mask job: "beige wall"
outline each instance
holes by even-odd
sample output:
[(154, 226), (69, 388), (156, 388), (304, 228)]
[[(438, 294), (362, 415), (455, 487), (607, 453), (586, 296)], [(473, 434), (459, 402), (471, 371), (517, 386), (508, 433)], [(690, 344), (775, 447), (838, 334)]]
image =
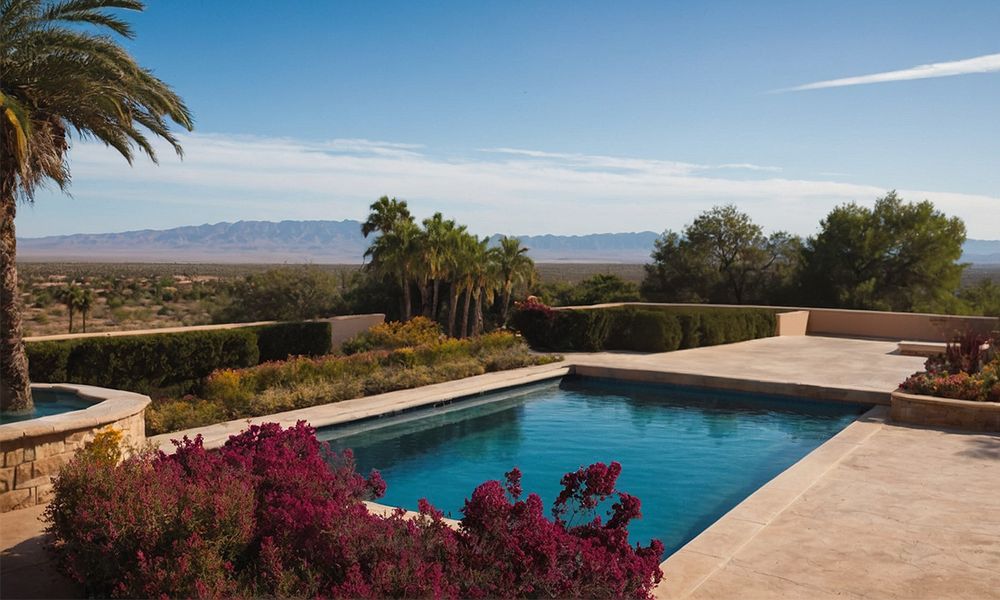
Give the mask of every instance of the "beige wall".
[(373, 326), (385, 322), (385, 314), (377, 314), (355, 315), (351, 315), (334, 317), (327, 319), (331, 324), (331, 348), (334, 350), (338, 349), (344, 342), (367, 330)]
[(810, 315), (810, 311), (791, 311), (777, 314), (776, 335), (781, 336), (803, 336), (807, 334)]

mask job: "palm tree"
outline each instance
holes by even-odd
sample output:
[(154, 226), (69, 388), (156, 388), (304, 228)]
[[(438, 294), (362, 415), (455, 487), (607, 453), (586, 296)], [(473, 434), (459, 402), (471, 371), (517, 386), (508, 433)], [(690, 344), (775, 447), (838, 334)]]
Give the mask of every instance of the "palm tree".
[[(466, 251), (464, 269), (464, 282), (465, 292), (461, 333), (461, 337), (478, 334), (482, 316), (480, 303), (490, 270), (488, 250), (489, 237), (480, 240), (477, 236), (473, 235)], [(473, 306), (476, 311), (472, 314), (474, 321), (470, 324), (470, 310)]]
[(82, 330), (85, 334), (87, 330), (87, 316), (94, 302), (95, 298), (94, 292), (91, 289), (87, 288), (85, 289), (80, 289), (76, 299), (76, 308), (80, 311), (82, 322)]
[(169, 120), (191, 130), (192, 117), (181, 98), (148, 70), (143, 68), (107, 33), (132, 38), (131, 26), (107, 9), (143, 10), (143, 4), (136, 0), (0, 0), (0, 200), (0, 325), (0, 411), (28, 411), (32, 406), (17, 289), (15, 220), (17, 200), (32, 202), (37, 187), (51, 181), (64, 190), (71, 179), (66, 159), (72, 130), (81, 138), (93, 137), (118, 151), (130, 164), (137, 149), (156, 162), (156, 156), (147, 134), (164, 139), (181, 155), (181, 147), (170, 129)]
[[(464, 225), (452, 232), (449, 237), (446, 267), (449, 283), (448, 335), (453, 338), (456, 334), (456, 321), (458, 310), (459, 297), (466, 288), (466, 282), (469, 275), (469, 265), (476, 243), (474, 237), (466, 232)], [(468, 308), (465, 312), (467, 322)]]
[(401, 288), (403, 294), (401, 302), (403, 320), (409, 320), (412, 316), (411, 288), (414, 275), (418, 267), (421, 237), (420, 228), (411, 220), (403, 220), (394, 224), (390, 232), (384, 233), (373, 242), (365, 252), (365, 256), (373, 259), (366, 267), (385, 278), (395, 280)]
[(457, 231), (464, 231), (466, 226), (456, 226), (455, 220), (445, 220), (439, 211), (430, 218), (423, 221), (424, 231), (422, 249), (422, 258), (424, 279), (421, 288), (424, 299), (424, 315), (436, 320), (438, 311), (440, 287), (443, 278), (448, 271), (449, 261), (448, 253), (452, 250), (451, 243), (453, 234)]
[(66, 286), (59, 291), (59, 298), (62, 303), (66, 305), (68, 311), (69, 321), (68, 333), (73, 333), (74, 315), (80, 304), (80, 300), (82, 293), (80, 288), (74, 282)]
[(497, 270), (500, 281), (501, 303), (501, 323), (506, 324), (508, 318), (514, 286), (524, 284), (529, 285), (533, 282), (535, 275), (534, 261), (527, 255), (528, 249), (521, 245), (521, 241), (515, 237), (502, 236), (499, 240), (499, 245), (491, 249), (491, 254)]
[(370, 213), (368, 218), (361, 226), (362, 235), (367, 238), (371, 233), (378, 232), (383, 234), (391, 232), (394, 226), (400, 222), (413, 220), (405, 201), (401, 201), (387, 196), (382, 196), (377, 201), (370, 205)]

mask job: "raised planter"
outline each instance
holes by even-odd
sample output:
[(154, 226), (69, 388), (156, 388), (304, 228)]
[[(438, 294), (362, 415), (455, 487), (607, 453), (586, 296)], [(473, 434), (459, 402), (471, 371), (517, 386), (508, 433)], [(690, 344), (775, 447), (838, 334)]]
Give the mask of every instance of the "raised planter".
[(2, 459), (0, 470), (0, 513), (49, 501), (52, 489), (52, 479), (77, 450), (93, 439), (98, 431), (110, 427), (122, 431), (125, 446), (139, 446), (145, 442), (144, 410), (150, 402), (149, 397), (134, 393), (91, 386), (70, 384), (32, 384), (32, 390), (54, 390), (73, 393), (81, 400), (92, 404), (87, 408), (30, 420), (0, 425), (0, 455)]
[(891, 419), (897, 422), (924, 426), (953, 428), (981, 432), (1000, 432), (1000, 403), (959, 400), (930, 396), (911, 394), (898, 389), (891, 394)]

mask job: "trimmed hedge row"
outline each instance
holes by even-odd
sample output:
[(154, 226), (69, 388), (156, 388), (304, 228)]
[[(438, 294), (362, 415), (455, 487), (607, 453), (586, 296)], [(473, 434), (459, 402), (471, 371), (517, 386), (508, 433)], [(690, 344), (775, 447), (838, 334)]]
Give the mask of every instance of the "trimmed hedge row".
[(205, 377), (217, 369), (249, 367), (268, 360), (280, 360), (292, 355), (322, 355), (330, 352), (331, 326), (330, 322), (304, 322), (300, 323), (282, 323), (260, 327), (166, 333), (131, 336), (99, 337), (54, 341), (32, 342), (26, 345), (31, 380), (37, 382), (61, 382), (86, 384), (145, 393), (182, 395), (195, 389)]
[(776, 328), (776, 313), (766, 309), (740, 308), (652, 306), (646, 307), (627, 306), (601, 309), (547, 311), (541, 310), (522, 310), (515, 313), (512, 323), (534, 348), (558, 351), (582, 351), (623, 350), (647, 352), (663, 352), (681, 349), (730, 343), (773, 336)]

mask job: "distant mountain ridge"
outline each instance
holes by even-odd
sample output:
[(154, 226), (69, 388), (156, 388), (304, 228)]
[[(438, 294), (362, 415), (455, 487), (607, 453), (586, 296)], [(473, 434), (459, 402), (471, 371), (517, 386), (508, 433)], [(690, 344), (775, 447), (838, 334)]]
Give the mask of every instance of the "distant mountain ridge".
[[(370, 241), (361, 236), (359, 220), (337, 221), (242, 221), (179, 227), (163, 230), (143, 230), (101, 234), (79, 234), (18, 239), (18, 255), (20, 259), (37, 261), (48, 260), (120, 262), (169, 262), (360, 263)], [(647, 261), (657, 234), (648, 231), (636, 233), (614, 233), (568, 236), (545, 235), (521, 237), (534, 259), (540, 262), (608, 262), (639, 263)], [(499, 234), (490, 237), (495, 240)]]
[[(252, 221), (224, 222), (159, 230), (150, 229), (115, 233), (66, 235), (18, 239), (18, 259), (33, 261), (154, 262), (281, 263), (360, 263), (369, 242), (360, 233), (360, 221)], [(623, 233), (601, 233), (585, 235), (552, 235), (518, 236), (529, 249), (530, 257), (539, 262), (588, 262), (647, 263), (658, 233), (650, 231)], [(979, 264), (1000, 264), (1000, 240), (967, 240), (963, 261)], [(495, 241), (499, 234), (490, 237)]]

